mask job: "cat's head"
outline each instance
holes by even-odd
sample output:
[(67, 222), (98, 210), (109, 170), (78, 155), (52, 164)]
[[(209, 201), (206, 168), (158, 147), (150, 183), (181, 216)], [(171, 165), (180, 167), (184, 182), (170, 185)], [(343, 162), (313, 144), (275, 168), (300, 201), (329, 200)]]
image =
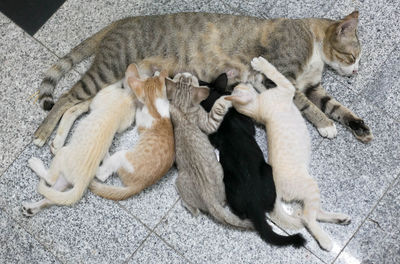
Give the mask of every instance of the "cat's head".
[(323, 52), (323, 61), (342, 75), (351, 75), (358, 72), (359, 63), (361, 52), (361, 46), (357, 35), (358, 17), (358, 11), (354, 11), (343, 19), (335, 22), (327, 28), (322, 48)]
[(178, 73), (172, 80), (167, 78), (166, 81), (168, 99), (170, 100), (173, 105), (180, 109), (184, 113), (191, 108), (199, 105), (201, 101), (202, 101), (208, 97), (210, 90), (207, 86), (200, 86), (197, 78), (189, 73)]
[(258, 94), (251, 84), (241, 83), (235, 87), (232, 93), (232, 95), (225, 97), (225, 100), (232, 101), (233, 106), (237, 111), (254, 119), (259, 121), (258, 111), (259, 113), (259, 96)]
[(226, 91), (226, 89), (228, 80), (227, 75), (228, 74), (224, 73), (220, 75), (211, 83), (203, 82), (204, 81), (199, 81), (200, 85), (202, 85), (206, 86), (210, 88), (210, 92), (208, 97), (204, 100), (201, 102), (201, 106), (208, 112), (212, 110), (211, 109), (217, 99), (224, 95), (230, 94)]
[(135, 64), (130, 64), (126, 72), (127, 79), (127, 83), (134, 93), (137, 98), (139, 102), (147, 107), (151, 115), (155, 117), (163, 116), (169, 116), (169, 112), (167, 96), (165, 80), (167, 76), (167, 71), (164, 70), (156, 76), (147, 78), (143, 80), (139, 78), (138, 70)]

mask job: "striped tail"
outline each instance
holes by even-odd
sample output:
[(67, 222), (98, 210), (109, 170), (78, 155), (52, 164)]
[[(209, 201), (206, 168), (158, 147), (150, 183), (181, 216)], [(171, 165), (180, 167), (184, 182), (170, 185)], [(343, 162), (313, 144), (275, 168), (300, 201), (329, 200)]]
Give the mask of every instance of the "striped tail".
[(58, 61), (52, 66), (48, 69), (41, 83), (39, 90), (39, 102), (41, 107), (45, 110), (51, 110), (54, 104), (53, 96), (54, 90), (57, 84), (62, 77), (73, 68), (73, 66), (90, 56), (93, 55), (96, 49), (103, 38), (111, 29), (115, 27), (116, 23), (113, 23), (85, 40), (73, 49), (65, 56)]

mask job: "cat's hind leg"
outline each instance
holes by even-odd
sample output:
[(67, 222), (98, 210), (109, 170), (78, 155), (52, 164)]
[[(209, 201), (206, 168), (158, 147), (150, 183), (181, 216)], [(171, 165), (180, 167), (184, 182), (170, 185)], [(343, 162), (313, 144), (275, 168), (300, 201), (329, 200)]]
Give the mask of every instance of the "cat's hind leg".
[(103, 160), (102, 164), (98, 169), (96, 174), (96, 178), (100, 179), (99, 180), (104, 182), (106, 179), (120, 168), (122, 167), (123, 168), (130, 173), (133, 173), (134, 171), (133, 165), (127, 160), (126, 155), (127, 151), (120, 151), (116, 153)]
[[(41, 200), (36, 202), (32, 202), (28, 203), (29, 202), (23, 202), (22, 205), (21, 210), (23, 215), (27, 217), (31, 217), (39, 212), (43, 209), (53, 204), (50, 200), (49, 200), (45, 198)], [(71, 185), (65, 179), (64, 177), (59, 177), (52, 187), (53, 188), (59, 191), (63, 191), (69, 187)]]
[(325, 211), (321, 209), (320, 209), (317, 215), (317, 220), (323, 222), (334, 223), (338, 224), (347, 225), (351, 223), (351, 219), (350, 216), (347, 215), (342, 213), (330, 212)]

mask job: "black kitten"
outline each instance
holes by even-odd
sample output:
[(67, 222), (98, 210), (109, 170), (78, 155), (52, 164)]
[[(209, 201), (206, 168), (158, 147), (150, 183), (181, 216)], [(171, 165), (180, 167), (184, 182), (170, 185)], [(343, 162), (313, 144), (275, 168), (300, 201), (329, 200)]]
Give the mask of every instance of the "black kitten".
[[(265, 213), (273, 211), (276, 198), (276, 192), (272, 174), (272, 167), (265, 162), (263, 154), (255, 139), (255, 128), (252, 119), (239, 113), (232, 107), (225, 116), (217, 132), (209, 136), (211, 143), (219, 150), (220, 160), (224, 173), (224, 181), (227, 200), (230, 207), (236, 215), (243, 219), (250, 219), (256, 230), (264, 241), (273, 245), (282, 246), (292, 245), (295, 247), (299, 247), (305, 244), (305, 239), (299, 234), (284, 236), (275, 233), (267, 222)], [(226, 94), (227, 78), (226, 74), (222, 74), (211, 84), (199, 81), (201, 85), (206, 85), (210, 87), (210, 96), (200, 104), (206, 111), (210, 111), (215, 101), (220, 97)]]

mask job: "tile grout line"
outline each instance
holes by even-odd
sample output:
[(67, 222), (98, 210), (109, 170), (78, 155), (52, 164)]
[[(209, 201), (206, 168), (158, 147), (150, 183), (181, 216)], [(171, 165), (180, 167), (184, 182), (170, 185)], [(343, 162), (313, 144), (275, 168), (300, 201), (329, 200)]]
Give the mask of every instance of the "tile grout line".
[(358, 232), (360, 229), (368, 219), (369, 217), (374, 211), (381, 201), (393, 186), (396, 181), (400, 178), (400, 172), (392, 181), (387, 188), (383, 194), (378, 200), (376, 203), (356, 230), (353, 234), (347, 241), (343, 247), (339, 252), (335, 258), (331, 263), (332, 264), (336, 261), (347, 246), (355, 236)]
[(17, 160), (21, 155), (30, 145), (31, 143), (32, 145), (33, 140), (31, 139), (32, 140), (23, 147), (23, 148), (16, 156), (11, 162), (5, 169), (1, 174), (0, 177), (1, 178), (8, 170)]
[(19, 226), (27, 233), (37, 242), (43, 247), (45, 252), (47, 252), (53, 256), (54, 256), (55, 259), (61, 263), (65, 263), (62, 261), (45, 245), (33, 234), (30, 232), (22, 225), (11, 215), (3, 208), (1, 208), (4, 212), (7, 215)]

